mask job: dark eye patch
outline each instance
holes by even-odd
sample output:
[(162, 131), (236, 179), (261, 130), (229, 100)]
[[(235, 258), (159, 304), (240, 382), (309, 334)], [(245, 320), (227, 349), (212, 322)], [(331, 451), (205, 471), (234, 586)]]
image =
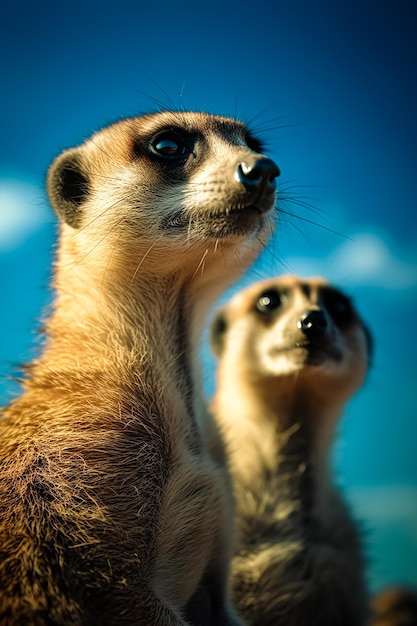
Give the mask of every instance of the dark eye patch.
[(147, 138), (142, 137), (133, 142), (133, 155), (135, 158), (148, 157), (162, 164), (169, 166), (179, 166), (186, 161), (189, 155), (193, 152), (195, 139), (187, 133), (184, 133), (179, 130), (172, 128), (166, 128), (160, 130)]
[(351, 302), (349, 298), (339, 291), (334, 289), (326, 289), (323, 293), (322, 297), (324, 306), (337, 325), (341, 327), (348, 325), (354, 320), (354, 310)]
[(151, 150), (156, 154), (165, 159), (182, 159), (187, 157), (192, 151), (185, 141), (173, 131), (166, 131), (156, 136), (151, 143)]
[(211, 346), (213, 351), (216, 356), (220, 356), (223, 350), (224, 345), (225, 337), (228, 327), (225, 313), (221, 310), (216, 316), (212, 324), (211, 329)]
[(258, 298), (255, 304), (256, 309), (263, 314), (267, 314), (272, 312), (281, 307), (283, 299), (281, 293), (276, 289), (269, 289), (261, 294)]
[(251, 132), (252, 131), (247, 130), (245, 134), (245, 141), (248, 147), (255, 152), (259, 153), (263, 153), (265, 149), (265, 144), (258, 138), (254, 136)]

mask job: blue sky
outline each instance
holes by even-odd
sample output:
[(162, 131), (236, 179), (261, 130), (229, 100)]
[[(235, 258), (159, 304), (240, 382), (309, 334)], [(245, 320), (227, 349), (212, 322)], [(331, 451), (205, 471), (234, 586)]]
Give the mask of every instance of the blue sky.
[[(382, 0), (325, 1), (213, 2), (201, 6), (191, 2), (130, 3), (123, 0), (113, 5), (94, 2), (51, 3), (19, 3), (3, 8), (0, 33), (2, 99), (0, 105), (0, 270), (2, 279), (0, 365), (0, 402), (17, 391), (5, 375), (36, 353), (36, 326), (49, 297), (48, 287), (56, 221), (43, 193), (46, 167), (62, 149), (76, 145), (96, 129), (123, 116), (131, 116), (166, 105), (205, 110), (247, 119), (267, 142), (269, 153), (281, 166), (281, 221), (271, 246), (240, 284), (287, 271), (308, 275), (321, 273), (351, 294), (372, 329), (376, 343), (375, 363), (366, 385), (348, 407), (335, 450), (336, 470), (358, 517), (364, 522), (373, 588), (395, 580), (417, 584), (417, 464), (415, 457), (417, 438), (416, 366), (417, 330), (417, 85), (416, 3), (402, 0), (393, 3)], [(207, 389), (213, 389), (212, 361), (207, 358)]]

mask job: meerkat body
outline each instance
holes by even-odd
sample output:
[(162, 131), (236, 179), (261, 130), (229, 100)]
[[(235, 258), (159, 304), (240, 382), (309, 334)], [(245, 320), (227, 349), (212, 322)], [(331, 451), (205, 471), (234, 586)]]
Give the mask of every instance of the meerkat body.
[(222, 470), (210, 458), (195, 403), (193, 372), (198, 338), (206, 310), (218, 293), (253, 261), (273, 230), (274, 180), (279, 171), (273, 162), (259, 154), (260, 146), (241, 122), (199, 113), (163, 112), (122, 121), (101, 131), (79, 147), (63, 153), (49, 171), (48, 188), (51, 202), (62, 221), (54, 277), (56, 299), (45, 325), (46, 342), (41, 356), (28, 366), (23, 395), (5, 408), (0, 425), (0, 623), (10, 625), (131, 625), (240, 624), (229, 604), (225, 593), (231, 549), (227, 486)]
[(218, 315), (213, 325), (212, 342), (219, 359), (218, 388), (212, 408), (226, 440), (238, 508), (239, 546), (233, 565), (233, 598), (243, 617), (253, 626), (363, 626), (367, 621), (367, 599), (361, 543), (357, 528), (332, 478), (329, 456), (337, 422), (347, 400), (363, 383), (368, 367), (370, 347), (369, 334), (346, 297), (321, 279), (300, 280), (292, 275), (257, 283), (236, 295)]

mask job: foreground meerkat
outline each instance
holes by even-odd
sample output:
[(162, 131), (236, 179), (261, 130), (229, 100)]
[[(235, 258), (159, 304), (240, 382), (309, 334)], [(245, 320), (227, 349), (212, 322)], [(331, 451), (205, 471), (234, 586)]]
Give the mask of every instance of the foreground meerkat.
[(225, 592), (231, 550), (227, 487), (222, 470), (210, 459), (194, 405), (194, 369), (198, 340), (207, 307), (254, 259), (267, 242), (274, 224), (275, 180), (279, 172), (274, 162), (260, 154), (261, 145), (242, 123), (226, 118), (191, 112), (162, 112), (119, 122), (93, 135), (81, 146), (63, 153), (53, 164), (48, 175), (48, 194), (61, 223), (53, 285), (57, 294), (50, 317), (45, 322), (46, 341), (41, 356), (28, 366), (23, 395), (6, 407), (0, 425), (0, 623), (10, 625), (131, 625), (240, 624), (229, 604)]
[(239, 546), (233, 565), (233, 598), (243, 617), (253, 626), (363, 626), (367, 621), (367, 595), (364, 580), (364, 567), (359, 532), (333, 480), (329, 457), (336, 426), (347, 400), (363, 383), (368, 369), (371, 349), (369, 333), (348, 298), (321, 278), (303, 280), (293, 276), (284, 276), (255, 284), (239, 293), (217, 314), (212, 327), (212, 345), (219, 359), (217, 392), (213, 402), (213, 411), (225, 437), (238, 508)]

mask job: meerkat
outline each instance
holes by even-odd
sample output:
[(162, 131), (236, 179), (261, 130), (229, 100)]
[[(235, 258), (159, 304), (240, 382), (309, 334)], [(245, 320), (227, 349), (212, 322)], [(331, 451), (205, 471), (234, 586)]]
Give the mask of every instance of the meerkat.
[(187, 624), (240, 625), (226, 592), (231, 546), (229, 504), (223, 470), (210, 457), (203, 434), (205, 426), (195, 407), (194, 373), (198, 340), (206, 311), (216, 296), (254, 260), (273, 232), (277, 165), (261, 153), (261, 142), (240, 121), (202, 113), (166, 111), (118, 121), (57, 158), (47, 175), (50, 201), (61, 221), (53, 283), (56, 295), (51, 314), (44, 324), (45, 340), (41, 355), (27, 367), (23, 394), (4, 409), (0, 425), (0, 624), (17, 625), (183, 626)]
[(417, 626), (417, 591), (416, 589), (399, 586), (394, 586), (383, 590), (376, 594), (372, 599), (373, 616), (371, 622), (371, 626)]
[(236, 496), (239, 534), (238, 548), (232, 567), (232, 596), (238, 609), (249, 625), (257, 626), (364, 626), (368, 618), (368, 604), (360, 532), (334, 482), (329, 458), (337, 424), (346, 402), (364, 382), (369, 365), (371, 350), (370, 334), (349, 299), (322, 278), (300, 279), (294, 276), (283, 276), (255, 284), (237, 294), (214, 318), (211, 337), (213, 349), (218, 358), (218, 387), (213, 400), (212, 409), (225, 438)]

